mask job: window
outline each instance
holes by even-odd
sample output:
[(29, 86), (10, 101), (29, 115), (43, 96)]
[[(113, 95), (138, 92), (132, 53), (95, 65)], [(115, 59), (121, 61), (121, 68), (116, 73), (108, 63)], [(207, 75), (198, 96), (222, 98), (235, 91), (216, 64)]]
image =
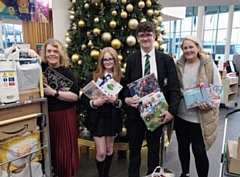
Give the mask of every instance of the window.
[[(224, 52), (225, 54), (226, 43), (227, 29), (229, 14), (229, 6), (205, 6), (204, 25), (202, 40), (203, 49), (216, 55), (216, 59), (219, 55), (222, 59), (225, 57)], [(169, 35), (167, 39), (168, 43), (165, 48), (167, 53), (176, 53), (177, 59), (181, 57), (182, 52), (180, 48), (179, 48), (182, 41), (185, 36), (190, 35), (197, 35), (196, 31), (198, 18), (198, 7), (186, 7), (186, 18), (183, 20), (179, 20), (167, 22), (163, 22), (163, 25), (168, 27), (166, 29)], [(240, 24), (238, 19), (240, 15), (240, 5), (234, 5), (234, 12), (232, 30), (232, 35), (231, 39), (229, 55), (228, 59), (231, 60), (234, 54), (240, 54)]]
[(21, 21), (17, 22), (16, 21), (12, 21), (8, 20), (9, 21), (2, 21), (1, 24), (1, 28), (0, 28), (2, 35), (1, 41), (1, 45), (4, 49), (12, 46), (12, 44), (23, 44), (23, 40), (22, 29)]

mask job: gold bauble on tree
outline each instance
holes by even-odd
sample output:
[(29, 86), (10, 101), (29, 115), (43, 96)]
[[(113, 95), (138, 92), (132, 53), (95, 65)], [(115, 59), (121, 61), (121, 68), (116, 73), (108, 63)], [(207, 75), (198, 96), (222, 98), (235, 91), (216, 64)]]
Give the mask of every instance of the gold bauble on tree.
[(117, 0), (110, 0), (111, 5), (112, 4), (116, 4), (117, 2)]
[(133, 10), (133, 5), (132, 4), (128, 4), (126, 7), (126, 9), (128, 12), (132, 12)]
[(101, 30), (98, 28), (94, 28), (93, 33), (95, 34), (93, 35), (97, 35), (96, 36), (100, 34)]
[(89, 46), (87, 47), (92, 47), (93, 45), (92, 41), (90, 39), (87, 45)]
[(135, 37), (131, 35), (132, 36), (128, 36), (126, 40), (127, 45), (130, 46), (134, 46), (136, 43), (136, 38)]
[(155, 20), (157, 20), (159, 25), (162, 24), (163, 19), (161, 18), (163, 17), (159, 16), (155, 18), (157, 19)]
[(117, 15), (117, 11), (115, 10), (114, 10), (111, 12), (112, 16), (116, 16)]
[(80, 126), (79, 129), (80, 132), (84, 130), (84, 126)]
[(160, 11), (158, 10), (154, 10), (154, 14), (155, 16), (159, 16), (160, 15)]
[(113, 39), (111, 43), (111, 46), (115, 49), (119, 49), (121, 46), (121, 41), (118, 39)]
[(97, 60), (100, 54), (100, 52), (99, 51), (94, 49), (94, 50), (91, 51), (90, 56), (96, 60)]
[(72, 0), (72, 4), (75, 4), (76, 2), (76, 0)]
[(84, 43), (81, 47), (82, 50), (86, 49), (86, 47), (87, 47)]
[(156, 34), (157, 33), (160, 33), (161, 31), (161, 27), (159, 26), (158, 25), (155, 29)]
[(123, 68), (121, 68), (121, 72), (124, 74), (125, 73), (125, 69)]
[(75, 18), (75, 16), (73, 15), (69, 15), (69, 18), (72, 22)]
[(126, 4), (127, 2), (127, 0), (121, 0), (122, 5), (123, 4)]
[(77, 63), (79, 61), (80, 57), (78, 54), (73, 54), (71, 58), (71, 59), (73, 63)]
[(111, 35), (109, 32), (104, 32), (102, 35), (102, 39), (104, 42), (108, 42), (111, 41), (112, 36)]
[(123, 19), (127, 18), (127, 12), (123, 11), (122, 11), (120, 15), (122, 19), (123, 17)]
[(99, 18), (97, 16), (95, 19), (94, 17), (94, 22), (97, 23), (99, 23)]
[(83, 27), (85, 26), (85, 22), (82, 20), (81, 19), (78, 23), (78, 26), (82, 28)]
[(155, 26), (158, 25), (158, 21), (156, 19), (152, 19), (152, 22)]
[(140, 21), (140, 23), (147, 21), (146, 18), (141, 18)]
[(84, 61), (80, 60), (78, 61), (78, 65), (82, 65), (82, 62)]
[(71, 43), (71, 39), (68, 37), (66, 37), (65, 40), (67, 44), (70, 44)]
[(141, 0), (140, 2), (139, 0), (138, 6), (141, 10), (142, 9), (145, 7), (145, 2)]
[(161, 33), (162, 35), (166, 35), (167, 34), (166, 30), (163, 30)]
[(152, 9), (148, 9), (147, 11), (147, 15), (150, 16), (152, 16), (154, 12), (153, 11)]
[(74, 15), (75, 13), (73, 10), (69, 10), (69, 13), (70, 15)]
[(89, 9), (90, 6), (89, 3), (85, 3), (84, 6), (85, 9)]
[(128, 26), (131, 30), (135, 30), (136, 29), (138, 25), (138, 21), (135, 19), (131, 19), (130, 21), (129, 19)]
[(69, 37), (71, 35), (67, 32), (66, 31), (65, 37)]
[(91, 32), (89, 31), (86, 33), (87, 37), (90, 37)]
[(121, 61), (123, 60), (123, 56), (119, 54), (118, 56), (118, 60)]
[(146, 6), (149, 7), (153, 4), (152, 3), (151, 0), (147, 0), (146, 2)]
[(78, 27), (74, 26), (71, 28), (75, 31), (78, 29), (76, 28)]
[(123, 66), (124, 69), (126, 69), (127, 63), (124, 63)]
[(127, 135), (127, 130), (125, 126), (124, 127), (123, 125), (122, 130), (119, 134), (121, 137), (122, 135), (122, 137)]
[(163, 42), (163, 40), (161, 36), (158, 36), (157, 38), (157, 42), (161, 45)]
[(111, 28), (115, 28), (116, 26), (116, 21), (112, 20), (109, 24)]
[(157, 41), (154, 41), (153, 46), (154, 44), (155, 49), (158, 50), (159, 49), (159, 45)]

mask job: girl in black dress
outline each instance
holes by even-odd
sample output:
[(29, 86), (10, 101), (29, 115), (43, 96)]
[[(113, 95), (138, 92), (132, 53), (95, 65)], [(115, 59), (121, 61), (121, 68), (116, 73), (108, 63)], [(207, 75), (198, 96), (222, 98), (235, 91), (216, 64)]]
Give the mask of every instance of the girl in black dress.
[[(121, 106), (122, 108), (121, 91), (118, 95), (107, 97), (103, 97), (93, 100), (88, 99), (85, 95), (82, 95), (82, 101), (83, 105), (87, 107), (87, 114), (85, 124), (88, 129), (93, 137), (95, 142), (97, 151), (96, 156), (96, 160), (99, 176), (100, 177), (109, 177), (109, 172), (111, 164), (113, 153), (113, 143), (117, 133), (121, 132), (122, 128), (122, 119)], [(93, 80), (96, 82), (99, 78), (105, 81), (110, 78), (112, 78), (117, 82), (122, 84), (122, 75), (117, 53), (114, 49), (110, 47), (105, 47), (101, 52), (98, 61), (98, 65), (96, 71), (90, 74), (86, 82), (87, 83)]]

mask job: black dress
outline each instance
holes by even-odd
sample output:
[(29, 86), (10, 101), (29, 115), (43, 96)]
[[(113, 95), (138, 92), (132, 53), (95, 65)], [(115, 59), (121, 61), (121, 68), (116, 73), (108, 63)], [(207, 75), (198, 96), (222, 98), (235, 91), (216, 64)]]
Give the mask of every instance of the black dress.
[[(93, 136), (101, 137), (102, 136), (114, 136), (118, 133), (122, 131), (122, 127), (123, 123), (122, 114), (121, 108), (118, 108), (117, 106), (110, 103), (106, 103), (101, 106), (97, 107), (97, 109), (92, 108), (90, 105), (90, 99), (83, 94), (82, 94), (81, 98), (81, 102), (84, 106), (87, 111), (87, 114), (85, 119), (84, 124), (91, 134)], [(86, 83), (89, 83), (93, 78), (92, 73), (87, 80)], [(121, 99), (122, 95), (122, 91), (120, 91), (119, 95), (119, 99)], [(123, 81), (121, 81), (122, 85)]]

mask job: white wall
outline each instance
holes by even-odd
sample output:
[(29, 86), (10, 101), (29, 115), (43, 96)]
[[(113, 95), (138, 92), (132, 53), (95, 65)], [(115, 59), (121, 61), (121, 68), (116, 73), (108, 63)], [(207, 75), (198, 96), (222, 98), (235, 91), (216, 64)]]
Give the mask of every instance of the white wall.
[(53, 28), (54, 38), (57, 39), (63, 43), (65, 43), (65, 35), (67, 31), (68, 30), (70, 25), (69, 14), (69, 10), (67, 10), (71, 7), (71, 3), (70, 0), (53, 0), (52, 3), (53, 3), (52, 5), (53, 23)]
[(167, 7), (162, 9), (163, 14), (162, 19), (163, 17), (163, 21), (168, 21), (175, 20), (184, 19), (186, 15), (185, 16), (186, 12), (186, 7)]

